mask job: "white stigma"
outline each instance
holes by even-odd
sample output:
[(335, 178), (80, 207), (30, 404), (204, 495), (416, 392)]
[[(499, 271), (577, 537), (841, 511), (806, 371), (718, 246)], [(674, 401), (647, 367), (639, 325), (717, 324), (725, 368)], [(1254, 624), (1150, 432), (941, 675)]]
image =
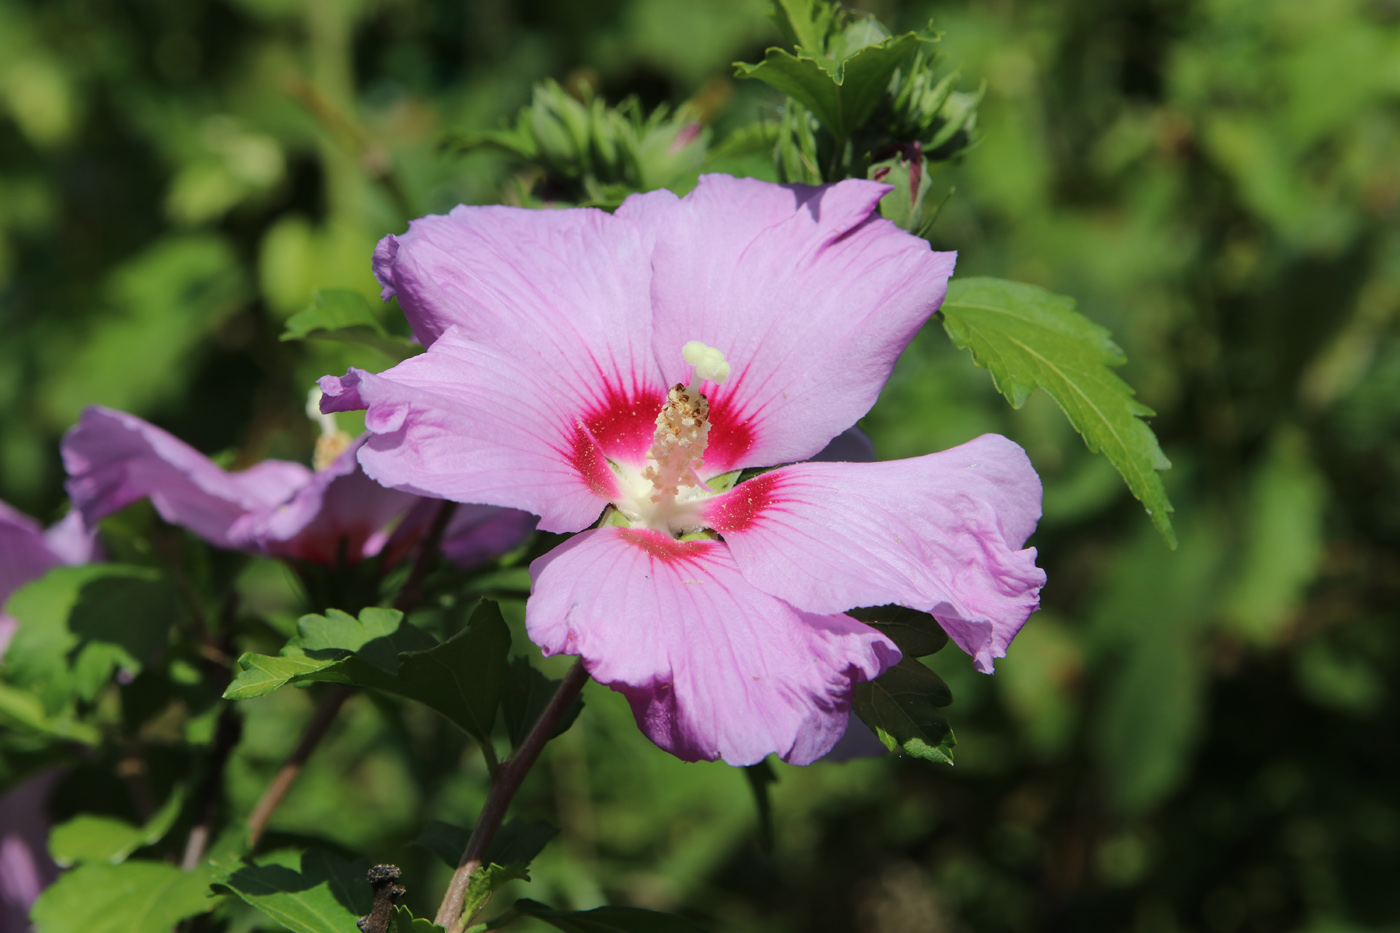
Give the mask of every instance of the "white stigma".
[(338, 427), (334, 414), (324, 413), (319, 409), (323, 391), (314, 386), (309, 391), (305, 411), (308, 417), (318, 424), (321, 433), (316, 441), (313, 459), (314, 470), (320, 471), (331, 465), (351, 444), (352, 438)]
[(689, 341), (682, 347), (682, 355), (686, 362), (694, 367), (694, 378), (691, 387), (696, 387), (700, 381), (709, 380), (722, 385), (728, 378), (731, 372), (731, 368), (722, 352), (699, 341)]

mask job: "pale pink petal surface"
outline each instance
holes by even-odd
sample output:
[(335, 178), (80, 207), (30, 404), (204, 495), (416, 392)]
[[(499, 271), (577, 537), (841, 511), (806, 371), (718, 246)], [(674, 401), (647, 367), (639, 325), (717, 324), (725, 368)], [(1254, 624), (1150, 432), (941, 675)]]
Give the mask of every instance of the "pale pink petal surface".
[(641, 406), (607, 410), (595, 420), (580, 408), (570, 386), (495, 349), (472, 343), (453, 327), (428, 350), (380, 376), (353, 369), (345, 378), (323, 377), (323, 411), (367, 409), (366, 426), (371, 435), (358, 457), (368, 475), (381, 483), (423, 495), (523, 509), (540, 516), (540, 527), (549, 532), (577, 531), (594, 522), (608, 500), (618, 494), (617, 479), (606, 460), (620, 444), (647, 449), (654, 427), (655, 410)]
[(810, 463), (790, 465), (758, 476), (706, 504), (706, 517), (729, 545), (738, 568), (752, 585), (809, 612), (830, 613), (855, 607), (896, 603), (932, 613), (981, 670), (988, 673), (1036, 605), (1046, 576), (1035, 564), (1035, 549), (1020, 549), (1040, 518), (1041, 484), (1023, 451), (1011, 441), (996, 435), (985, 435), (957, 448), (923, 457), (878, 463)]
[(530, 636), (547, 654), (580, 654), (592, 677), (627, 696), (641, 729), (659, 746), (685, 760), (723, 760), (736, 766), (756, 763), (772, 752), (794, 764), (807, 764), (829, 751), (845, 730), (853, 684), (873, 679), (899, 659), (899, 651), (885, 636), (845, 615), (805, 613), (747, 584), (722, 541), (679, 542), (659, 533), (634, 529), (604, 528), (582, 533), (532, 564), (533, 589), (526, 611)]
[(809, 458), (871, 408), (904, 347), (943, 300), (956, 254), (931, 252), (927, 244), (872, 213), (888, 186), (854, 179), (829, 186), (779, 185), (709, 174), (665, 218), (654, 248), (652, 292), (655, 315), (655, 355), (668, 384), (690, 378), (679, 350), (688, 341), (697, 340), (723, 351), (734, 372), (723, 386), (707, 385), (712, 423), (706, 473)]

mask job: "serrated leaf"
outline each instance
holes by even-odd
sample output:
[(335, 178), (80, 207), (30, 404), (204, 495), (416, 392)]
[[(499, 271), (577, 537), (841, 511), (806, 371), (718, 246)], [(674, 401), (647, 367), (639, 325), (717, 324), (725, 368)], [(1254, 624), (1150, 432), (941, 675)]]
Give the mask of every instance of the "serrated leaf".
[(362, 294), (351, 289), (322, 289), (315, 293), (312, 305), (290, 317), (280, 338), (283, 342), (311, 338), (331, 340), (364, 346), (374, 350), (395, 363), (421, 352), (422, 348), (411, 341), (388, 333)]
[(322, 850), (308, 850), (301, 855), (299, 871), (280, 864), (247, 865), (218, 877), (218, 884), (294, 933), (345, 933), (356, 930), (358, 918), (369, 913), (373, 903), (371, 889), (366, 881), (367, 863), (348, 862)]
[(494, 603), (483, 601), (464, 630), (440, 645), (428, 633), (412, 625), (397, 611), (372, 607), (362, 611), (358, 619), (334, 609), (321, 616), (306, 616), (298, 624), (300, 635), (283, 650), (302, 653), (274, 656), (246, 654), (238, 659), (239, 671), (223, 696), (230, 699), (246, 699), (263, 695), (286, 685), (307, 682), (331, 682), (373, 689), (421, 702), (482, 742), (488, 742), (500, 696), (510, 642), (509, 633)]
[(240, 700), (260, 697), (290, 683), (294, 683), (335, 666), (340, 662), (329, 659), (316, 659), (301, 657), (280, 657), (246, 653), (238, 659), (239, 672), (222, 696), (226, 699)]
[(171, 929), (182, 920), (210, 911), (216, 905), (209, 892), (212, 871), (206, 868), (184, 871), (173, 865), (147, 861), (129, 861), (118, 865), (90, 863), (66, 872), (39, 897), (31, 911), (36, 933), (146, 933)]
[(492, 862), (477, 869), (470, 878), (464, 899), (463, 916), (470, 922), (485, 906), (493, 894), (507, 883), (518, 880), (529, 882), (528, 864), (517, 862), (502, 865)]
[(935, 654), (948, 643), (948, 635), (931, 614), (897, 605), (850, 609), (847, 614), (875, 628), (895, 642), (905, 658), (916, 658)]
[(822, 55), (825, 51), (828, 39), (837, 27), (837, 14), (841, 7), (827, 0), (774, 0), (769, 14), (790, 44), (812, 55)]
[[(501, 696), (501, 712), (512, 747), (519, 747), (557, 689), (560, 682), (552, 680), (536, 669), (526, 659), (517, 657), (510, 660)], [(577, 718), (583, 707), (581, 695), (566, 710), (552, 736), (558, 736), (567, 730)]]
[(530, 899), (520, 899), (513, 905), (516, 912), (538, 919), (568, 933), (702, 933), (702, 929), (690, 921), (676, 915), (629, 907), (603, 907), (585, 911), (560, 911)]
[(184, 802), (183, 788), (177, 787), (165, 804), (141, 827), (123, 820), (92, 814), (81, 814), (53, 828), (49, 838), (49, 851), (55, 863), (66, 868), (78, 863), (93, 862), (121, 863), (138, 848), (156, 843), (167, 834), (179, 815)]
[(1037, 387), (1044, 389), (1060, 406), (1091, 451), (1103, 453), (1123, 477), (1134, 496), (1140, 500), (1160, 534), (1173, 549), (1177, 541), (1169, 517), (1172, 508), (1158, 472), (1171, 467), (1144, 418), (1154, 413), (1135, 399), (1133, 390), (1109, 369), (1125, 362), (1122, 352), (1113, 342), (1108, 331), (1074, 311), (1074, 300), (1030, 285), (988, 278), (953, 280), (942, 308), (945, 329), (958, 347), (970, 350), (977, 364), (988, 369), (998, 390), (1018, 409)]
[(931, 761), (952, 764), (952, 748), (955, 742), (951, 729), (938, 708), (951, 702), (951, 694), (943, 680), (917, 660), (906, 657), (875, 681), (856, 685), (853, 692), (852, 711), (875, 732), (888, 749)]
[(735, 63), (736, 77), (765, 81), (811, 111), (838, 140), (845, 140), (873, 114), (885, 95), (896, 71), (906, 66), (928, 39), (915, 33), (906, 33), (860, 49), (841, 61), (791, 53), (779, 48), (768, 48), (762, 61), (756, 64)]
[(401, 654), (399, 677), (405, 685), (411, 686), (412, 694), (446, 716), (483, 744), (489, 742), (498, 706), (511, 642), (510, 633), (496, 603), (484, 600), (473, 613), (466, 629), (430, 650)]

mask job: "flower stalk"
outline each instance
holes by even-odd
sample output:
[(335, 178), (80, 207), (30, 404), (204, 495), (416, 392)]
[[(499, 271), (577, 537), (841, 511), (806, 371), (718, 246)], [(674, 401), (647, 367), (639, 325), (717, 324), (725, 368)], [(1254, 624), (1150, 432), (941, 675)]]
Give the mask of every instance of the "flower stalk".
[(485, 864), (490, 847), (513, 798), (565, 714), (589, 678), (581, 660), (574, 664), (517, 751), (503, 762), (496, 774), (486, 801), (478, 818), (434, 921), (452, 933), (460, 933), (472, 918), (463, 916), (466, 895), (472, 875)]

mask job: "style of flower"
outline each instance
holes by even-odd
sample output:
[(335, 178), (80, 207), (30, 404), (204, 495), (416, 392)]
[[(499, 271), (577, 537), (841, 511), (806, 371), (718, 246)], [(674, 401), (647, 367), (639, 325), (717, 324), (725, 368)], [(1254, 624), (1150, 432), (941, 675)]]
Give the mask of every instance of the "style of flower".
[[(955, 260), (875, 215), (886, 185), (856, 180), (813, 188), (710, 175), (683, 199), (663, 190), (630, 197), (616, 212), (468, 207), (414, 221), (405, 235), (383, 239), (373, 261), (385, 298), (396, 295), (426, 352), (378, 375), (359, 370), (321, 379), (324, 411), (365, 409), (369, 438), (358, 457), (371, 479), (412, 493), (531, 510), (547, 532), (581, 532), (533, 563), (526, 628), (546, 654), (579, 654), (592, 677), (626, 696), (645, 735), (680, 758), (750, 765), (773, 753), (801, 765), (823, 755), (844, 732), (854, 684), (877, 677), (901, 656), (890, 639), (844, 613), (854, 607), (899, 604), (930, 612), (986, 672), (1037, 604), (1044, 577), (1024, 543), (1040, 518), (1041, 484), (1021, 448), (992, 434), (943, 453), (884, 463), (803, 463), (870, 409), (902, 349), (941, 303)], [(740, 469), (790, 463), (735, 485)]]
[[(389, 564), (403, 557), (428, 530), (439, 504), (373, 483), (361, 471), (354, 456), (360, 443), (329, 429), (323, 431), (315, 470), (295, 462), (268, 459), (242, 471), (227, 471), (169, 433), (131, 414), (100, 407), (89, 407), (63, 440), (62, 454), (69, 476), (67, 488), (74, 505), (90, 525), (139, 499), (148, 498), (164, 520), (183, 527), (217, 547), (331, 566), (383, 555)], [(442, 551), (463, 567), (483, 563), (517, 546), (534, 527), (534, 517), (522, 512), (485, 505), (457, 507), (443, 537)]]

